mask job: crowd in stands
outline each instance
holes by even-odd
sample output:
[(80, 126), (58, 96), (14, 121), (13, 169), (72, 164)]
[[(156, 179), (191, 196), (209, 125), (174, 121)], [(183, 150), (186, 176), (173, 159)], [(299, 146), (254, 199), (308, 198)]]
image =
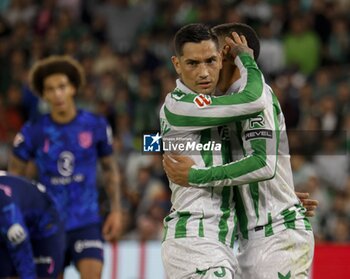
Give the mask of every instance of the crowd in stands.
[[(162, 168), (162, 156), (141, 154), (142, 132), (159, 130), (158, 112), (166, 94), (175, 87), (176, 74), (171, 65), (172, 39), (179, 27), (192, 22), (203, 22), (212, 26), (227, 22), (242, 22), (251, 25), (258, 33), (261, 43), (261, 52), (258, 62), (268, 82), (278, 97), (285, 115), (290, 144), (292, 165), (296, 190), (308, 192), (320, 202), (316, 216), (312, 220), (316, 240), (343, 243), (350, 241), (350, 50), (350, 1), (342, 0), (168, 0), (0, 0), (0, 169), (6, 169), (8, 156), (14, 136), (26, 120), (32, 119), (47, 111), (47, 106), (38, 100), (29, 87), (27, 81), (28, 70), (34, 62), (49, 55), (64, 54), (72, 56), (82, 63), (86, 72), (87, 84), (77, 97), (78, 106), (106, 116), (113, 129), (115, 156), (121, 170), (122, 177), (123, 205), (125, 218), (124, 239), (160, 240), (162, 231), (162, 220), (170, 208), (170, 193), (167, 180)], [(101, 190), (102, 215), (109, 210)]]

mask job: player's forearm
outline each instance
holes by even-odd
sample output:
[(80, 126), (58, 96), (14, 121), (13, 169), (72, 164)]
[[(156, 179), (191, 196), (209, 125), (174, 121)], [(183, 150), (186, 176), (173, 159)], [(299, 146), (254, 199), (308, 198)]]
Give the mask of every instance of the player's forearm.
[(274, 133), (271, 139), (258, 138), (251, 140), (246, 140), (244, 135), (242, 139), (243, 143), (244, 152), (246, 155), (242, 159), (223, 165), (206, 168), (191, 168), (189, 175), (189, 181), (190, 185), (201, 187), (214, 186), (232, 186), (246, 184), (258, 181), (267, 180), (273, 178), (276, 170), (277, 161), (278, 133)]
[(105, 180), (105, 189), (110, 201), (112, 211), (120, 211), (121, 207), (121, 197), (120, 180), (119, 171), (113, 157), (109, 156), (102, 159), (102, 164), (103, 176)]
[(211, 187), (234, 186), (271, 179), (274, 177), (276, 165), (277, 156), (273, 155), (269, 155), (265, 157), (257, 155), (249, 155), (238, 161), (223, 165), (204, 168), (192, 167), (189, 173), (189, 185), (197, 187)]
[(114, 211), (120, 211), (121, 207), (121, 199), (120, 182), (118, 178), (117, 179), (118, 175), (113, 175), (113, 176), (108, 183), (107, 181), (107, 186), (106, 190), (110, 200), (111, 204), (111, 210)]
[(176, 129), (200, 130), (229, 123), (235, 121), (239, 121), (247, 119), (260, 112), (265, 108), (266, 102), (266, 94), (264, 94), (264, 79), (262, 74), (255, 62), (249, 55), (241, 54), (235, 60), (246, 82), (244, 87), (239, 94), (228, 95), (215, 97), (193, 94), (187, 94), (176, 91), (167, 97), (164, 109), (165, 116), (168, 122)]

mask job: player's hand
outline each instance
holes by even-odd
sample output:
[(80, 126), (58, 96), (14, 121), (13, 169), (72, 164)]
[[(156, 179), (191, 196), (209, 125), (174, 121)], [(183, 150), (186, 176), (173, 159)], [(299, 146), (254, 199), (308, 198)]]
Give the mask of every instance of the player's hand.
[(181, 186), (188, 187), (190, 186), (188, 182), (188, 180), (189, 172), (191, 168), (195, 163), (194, 162), (191, 158), (187, 156), (175, 155), (170, 155), (164, 154), (163, 157), (163, 166), (169, 180)]
[(297, 196), (305, 208), (307, 209), (306, 214), (307, 217), (312, 217), (316, 215), (316, 213), (315, 211), (318, 206), (319, 202), (318, 201), (313, 199), (309, 199), (309, 193), (305, 192), (295, 192)]
[(106, 241), (114, 242), (118, 240), (121, 237), (123, 229), (122, 222), (122, 212), (120, 211), (111, 211), (108, 215), (103, 225), (103, 229), (102, 230), (103, 236)]
[(229, 61), (233, 62), (237, 55), (244, 53), (249, 54), (253, 59), (254, 57), (254, 53), (252, 49), (248, 47), (247, 41), (244, 35), (238, 35), (238, 33), (234, 32), (232, 32), (232, 38), (228, 37), (225, 38), (226, 44), (223, 49), (223, 52), (225, 56), (229, 59)]

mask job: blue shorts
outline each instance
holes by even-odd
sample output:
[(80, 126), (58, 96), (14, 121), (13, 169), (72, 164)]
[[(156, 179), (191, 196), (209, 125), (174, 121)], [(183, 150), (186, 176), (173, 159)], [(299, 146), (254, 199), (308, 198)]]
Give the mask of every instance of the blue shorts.
[(100, 224), (93, 224), (84, 227), (66, 232), (66, 250), (65, 255), (64, 266), (68, 266), (72, 261), (76, 265), (79, 260), (84, 259), (95, 259), (103, 262), (103, 242), (101, 226)]
[[(32, 240), (31, 241), (32, 248), (36, 265), (36, 273), (39, 278), (56, 278), (63, 270), (64, 256), (64, 252), (65, 234), (62, 230), (49, 237)], [(0, 260), (1, 258), (0, 278), (9, 277), (14, 277), (18, 276), (16, 269), (12, 262), (11, 257), (8, 250), (5, 242), (0, 242)]]

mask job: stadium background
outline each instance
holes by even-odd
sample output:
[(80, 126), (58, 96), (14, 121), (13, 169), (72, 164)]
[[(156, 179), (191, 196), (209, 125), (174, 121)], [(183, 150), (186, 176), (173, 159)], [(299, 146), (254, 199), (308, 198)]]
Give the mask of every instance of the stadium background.
[[(168, 184), (161, 165), (161, 157), (157, 155), (141, 155), (142, 132), (159, 129), (158, 112), (166, 93), (174, 88), (176, 76), (170, 61), (172, 37), (178, 28), (187, 23), (202, 22), (212, 25), (227, 22), (244, 22), (253, 26), (258, 33), (261, 41), (261, 53), (258, 62), (268, 82), (277, 94), (286, 118), (291, 151), (293, 172), (296, 190), (311, 192), (311, 197), (320, 200), (317, 216), (311, 219), (318, 247), (315, 259), (323, 258), (327, 264), (320, 264), (314, 274), (314, 278), (323, 278), (327, 272), (323, 269), (328, 266), (334, 276), (324, 278), (344, 278), (350, 274), (337, 260), (329, 261), (332, 253), (347, 262), (350, 258), (350, 196), (349, 155), (350, 141), (350, 0), (200, 0), (194, 1), (174, 0), (0, 0), (0, 168), (6, 169), (12, 139), (25, 121), (47, 111), (47, 106), (39, 101), (28, 88), (27, 77), (28, 70), (35, 61), (52, 54), (65, 54), (73, 56), (83, 64), (87, 75), (87, 86), (77, 97), (78, 106), (104, 115), (110, 123), (114, 132), (115, 157), (121, 169), (125, 226), (121, 245), (107, 247), (107, 253), (114, 253), (113, 261), (108, 263), (108, 274), (114, 270), (116, 278), (156, 278), (145, 275), (132, 275), (126, 277), (115, 270), (119, 255), (129, 252), (128, 266), (138, 266), (138, 256), (129, 253), (135, 247), (148, 247), (153, 244), (157, 253), (161, 237), (163, 217), (170, 208)], [(108, 210), (108, 204), (101, 190), (102, 215)], [(138, 250), (146, 259), (157, 258), (156, 254), (147, 257), (150, 248)], [(335, 270), (341, 271), (341, 277), (334, 274)], [(155, 264), (161, 270), (159, 259)], [(142, 241), (152, 241), (144, 246)]]

